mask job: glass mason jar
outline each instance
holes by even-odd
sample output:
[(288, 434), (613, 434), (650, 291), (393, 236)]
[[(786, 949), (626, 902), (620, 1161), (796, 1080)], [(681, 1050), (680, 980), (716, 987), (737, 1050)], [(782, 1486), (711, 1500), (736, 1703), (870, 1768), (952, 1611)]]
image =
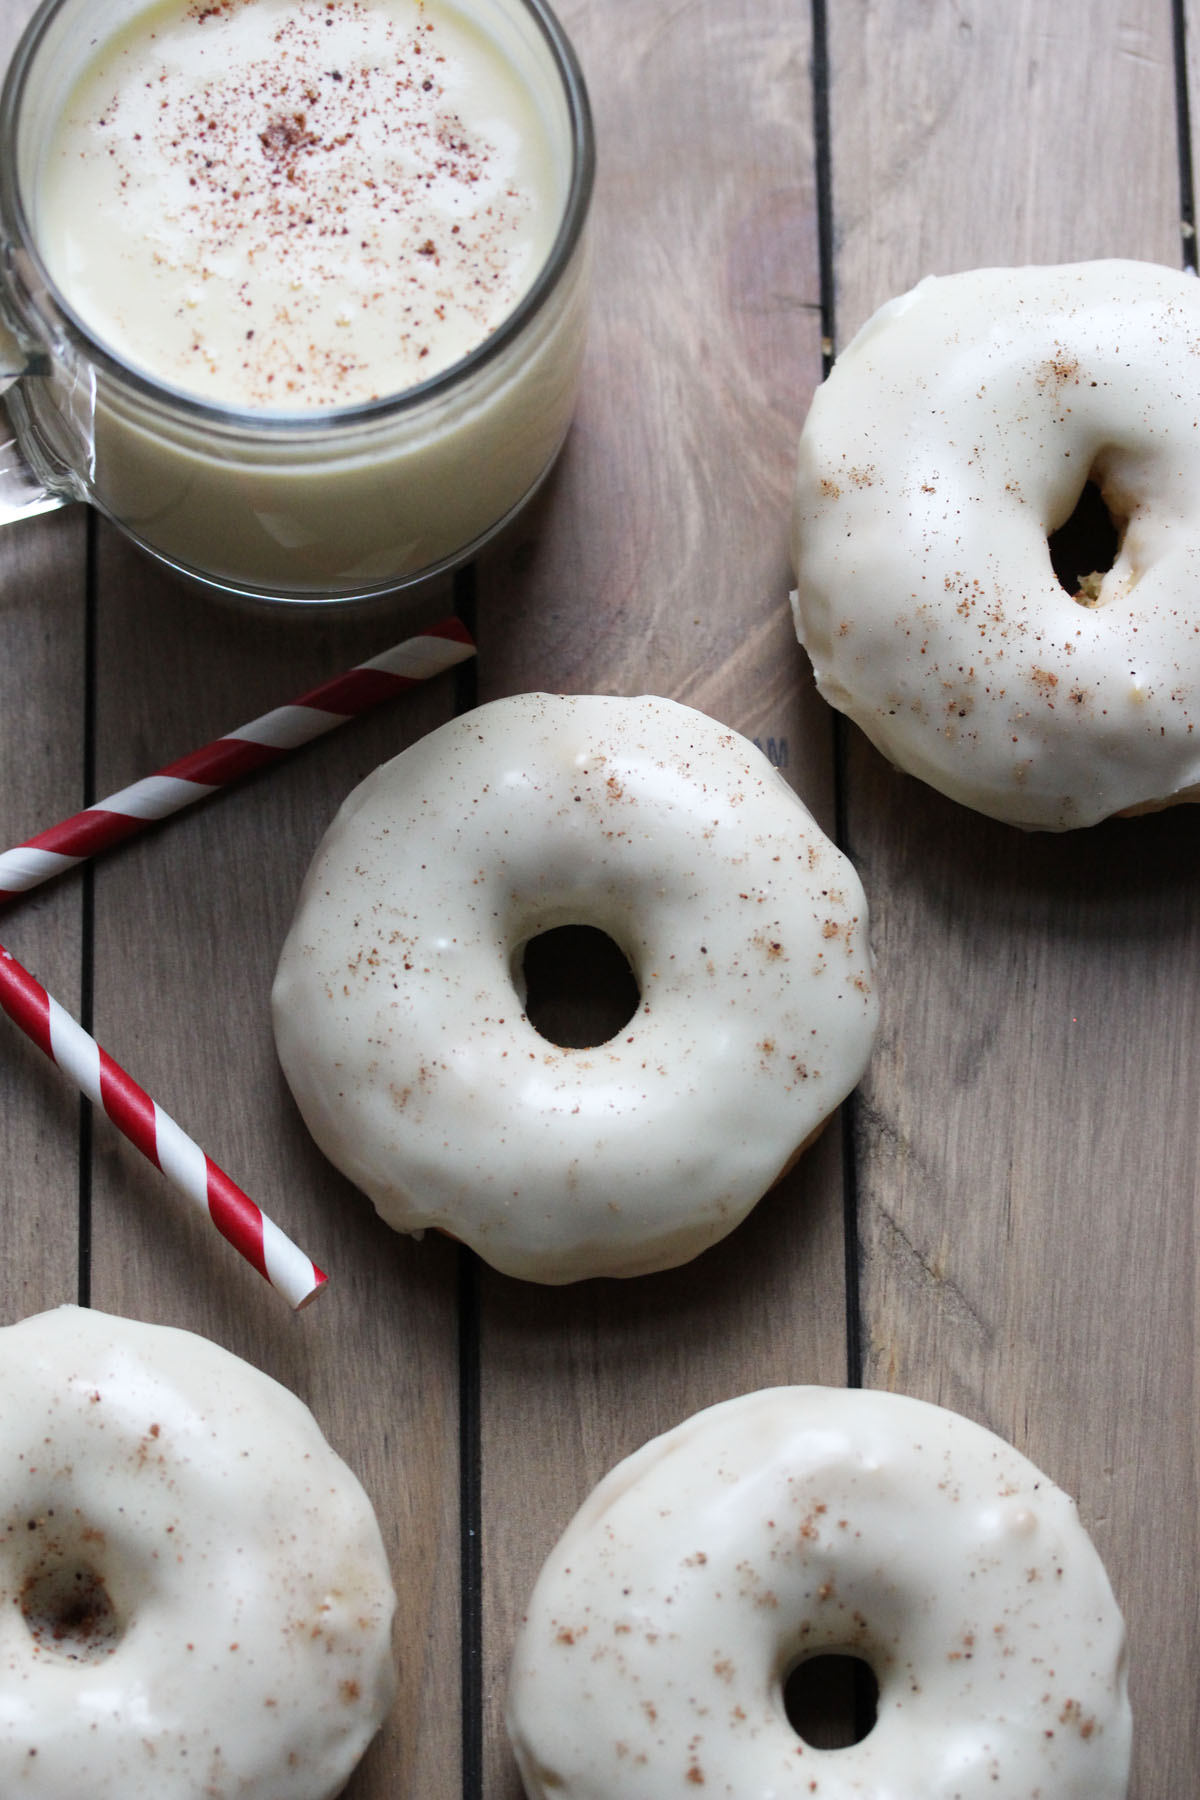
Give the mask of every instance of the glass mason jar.
[(147, 0), (44, 0), (18, 45), (0, 99), (0, 391), (7, 380), (8, 444), (0, 453), (0, 523), (79, 499), (94, 504), (147, 552), (185, 577), (232, 595), (297, 605), (366, 599), (401, 589), (468, 559), (520, 509), (549, 471), (570, 423), (584, 346), (588, 285), (587, 221), (594, 178), (594, 142), (586, 89), (572, 46), (544, 0), (456, 0), (512, 65), (545, 120), (558, 170), (561, 213), (549, 255), (523, 298), (478, 347), (432, 378), (376, 402), (301, 412), (240, 410), (200, 400), (125, 364), (88, 330), (46, 268), (38, 246), (35, 183), (57, 109), (101, 40), (146, 8)]

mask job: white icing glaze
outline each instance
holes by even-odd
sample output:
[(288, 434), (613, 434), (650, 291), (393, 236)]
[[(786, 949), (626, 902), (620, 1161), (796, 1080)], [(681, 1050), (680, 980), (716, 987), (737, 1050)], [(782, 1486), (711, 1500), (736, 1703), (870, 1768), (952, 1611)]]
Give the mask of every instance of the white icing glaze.
[(356, 1478), (328, 1446), (306, 1406), (270, 1378), (192, 1333), (65, 1307), (0, 1330), (0, 1794), (32, 1800), (195, 1800), (204, 1793), (250, 1800), (328, 1800), (340, 1792), (391, 1702), (395, 1680), (389, 1641), (394, 1598), (376, 1519)]
[[(1200, 286), (1193, 277), (1154, 265), (1114, 261), (1054, 267), (980, 270), (929, 280), (881, 309), (853, 340), (816, 396), (801, 438), (793, 533), (797, 628), (826, 699), (849, 715), (893, 762), (972, 808), (1021, 826), (1061, 830), (1185, 796), (1200, 780), (1200, 623), (1193, 598), (1200, 579), (1200, 448), (1194, 401), (1200, 377)], [(1090, 474), (1124, 535), (1093, 605), (1069, 596), (1052, 571), (1046, 537), (1069, 517)]]
[[(743, 737), (667, 699), (532, 695), (499, 700), (441, 728), (375, 772), (345, 803), (310, 868), (274, 986), (276, 1037), (283, 1067), (316, 1142), (400, 1230), (442, 1227), (503, 1271), (548, 1282), (643, 1272), (682, 1263), (732, 1230), (861, 1075), (876, 1020), (861, 884), (766, 758)], [(596, 926), (620, 945), (638, 981), (642, 1003), (626, 1029), (594, 1050), (561, 1048), (538, 1034), (523, 1013), (521, 962), (527, 940), (564, 923)]]
[[(1002, 1439), (945, 1409), (893, 1394), (798, 1387), (754, 1393), (702, 1412), (616, 1466), (587, 1500), (542, 1569), (514, 1652), (509, 1701), (509, 1730), (530, 1800), (660, 1800), (693, 1792), (771, 1800), (1120, 1800), (1126, 1793), (1130, 1746), (1123, 1626), (1104, 1569), (1067, 1496)], [(832, 1751), (807, 1747), (786, 1720), (784, 1678), (808, 1654), (852, 1654), (870, 1663), (879, 1682), (878, 1721), (861, 1743)]]

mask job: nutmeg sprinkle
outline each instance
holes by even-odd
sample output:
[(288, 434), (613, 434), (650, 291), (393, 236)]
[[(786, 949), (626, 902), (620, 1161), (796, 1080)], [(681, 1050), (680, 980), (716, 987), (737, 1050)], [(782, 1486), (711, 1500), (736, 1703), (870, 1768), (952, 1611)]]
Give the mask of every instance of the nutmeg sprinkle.
[(500, 324), (533, 280), (549, 246), (561, 204), (543, 123), (528, 92), (484, 35), (456, 13), (416, 0), (174, 0), (148, 8), (100, 50), (68, 99), (41, 177), (37, 231), (52, 272), (95, 332), (119, 354), (175, 386), (233, 406), (295, 410), (360, 404), (409, 387), (459, 359)]

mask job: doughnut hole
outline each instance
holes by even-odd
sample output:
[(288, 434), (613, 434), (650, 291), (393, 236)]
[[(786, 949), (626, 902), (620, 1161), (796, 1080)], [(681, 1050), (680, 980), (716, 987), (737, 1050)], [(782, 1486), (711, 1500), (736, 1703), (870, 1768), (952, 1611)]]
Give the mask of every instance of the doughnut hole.
[(864, 1741), (876, 1724), (879, 1693), (878, 1681), (869, 1662), (857, 1654), (846, 1652), (822, 1652), (804, 1658), (792, 1666), (783, 1683), (783, 1704), (789, 1726), (808, 1747), (823, 1750), (845, 1749)]
[(596, 927), (580, 924), (557, 926), (531, 937), (517, 953), (518, 972), (514, 980), (529, 1022), (543, 1038), (561, 1048), (591, 1048), (612, 1040), (633, 1019), (641, 1000), (639, 984), (622, 949), (609, 935)]
[(1104, 498), (1100, 477), (1094, 468), (1090, 473), (1069, 517), (1048, 536), (1051, 565), (1059, 584), (1079, 604), (1090, 607), (1098, 603), (1103, 577), (1111, 570), (1119, 555), (1126, 521), (1116, 518)]
[(30, 1571), (17, 1598), (26, 1627), (39, 1651), (60, 1659), (88, 1664), (101, 1662), (115, 1651), (123, 1635), (123, 1628), (102, 1576), (89, 1561), (54, 1545)]

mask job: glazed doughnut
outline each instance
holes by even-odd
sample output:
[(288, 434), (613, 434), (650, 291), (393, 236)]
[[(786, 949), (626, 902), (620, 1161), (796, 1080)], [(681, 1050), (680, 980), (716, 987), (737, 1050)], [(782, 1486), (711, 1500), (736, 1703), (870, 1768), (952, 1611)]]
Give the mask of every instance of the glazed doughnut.
[[(1059, 830), (1195, 797), (1200, 778), (1200, 629), (1194, 598), (1200, 575), (1200, 440), (1195, 402), (1200, 334), (1200, 284), (1180, 272), (1137, 262), (1111, 261), (1052, 267), (980, 270), (928, 280), (881, 308), (850, 343), (815, 399), (801, 437), (793, 532), (796, 625), (826, 699), (851, 717), (892, 762), (970, 807), (1018, 826)], [(1073, 596), (1055, 576), (1047, 538), (1070, 518), (1089, 479), (1101, 494), (1119, 544), (1111, 568), (1086, 569)]]
[(207, 1794), (247, 1800), (331, 1800), (343, 1787), (391, 1702), (395, 1682), (389, 1635), (394, 1598), (376, 1519), (357, 1480), (326, 1443), (306, 1406), (267, 1376), (194, 1334), (65, 1307), (0, 1330), (0, 1595), (0, 1793), (15, 1800), (198, 1800)]
[[(1103, 1567), (1067, 1496), (1001, 1438), (942, 1408), (893, 1394), (797, 1387), (754, 1393), (704, 1411), (623, 1461), (592, 1492), (543, 1567), (515, 1646), (509, 1694), (509, 1730), (529, 1800), (659, 1800), (691, 1793), (764, 1800), (1119, 1800), (1126, 1794), (1131, 1732), (1125, 1684), (1123, 1625)], [(799, 1663), (817, 1654), (851, 1656), (870, 1664), (879, 1685), (876, 1724), (860, 1742), (832, 1750), (808, 1746), (787, 1721), (784, 1682)]]
[[(645, 1272), (685, 1262), (735, 1227), (860, 1077), (876, 1019), (861, 884), (768, 760), (748, 741), (702, 714), (664, 699), (529, 694), (496, 701), (442, 727), (375, 772), (345, 802), (308, 872), (274, 986), (278, 1055), (304, 1118), (320, 1147), (400, 1231), (436, 1227), (468, 1243), (499, 1270), (548, 1283)], [(640, 999), (628, 1025), (600, 1047), (564, 1049), (538, 1033), (525, 1014), (524, 949), (530, 939), (564, 924), (595, 927), (617, 943), (635, 977)]]

